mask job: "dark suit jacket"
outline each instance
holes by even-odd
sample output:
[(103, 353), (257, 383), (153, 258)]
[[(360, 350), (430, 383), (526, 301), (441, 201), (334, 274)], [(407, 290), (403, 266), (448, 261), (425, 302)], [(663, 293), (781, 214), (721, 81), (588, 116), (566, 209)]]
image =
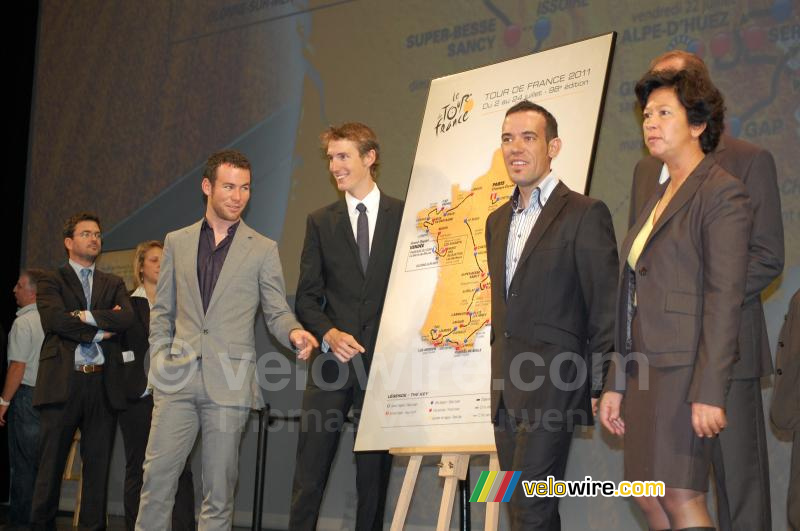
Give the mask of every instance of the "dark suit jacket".
[(137, 400), (143, 395), (147, 385), (147, 376), (144, 370), (144, 357), (149, 355), (149, 331), (150, 309), (148, 299), (139, 296), (129, 298), (134, 314), (133, 323), (121, 337), (122, 351), (132, 351), (134, 355), (134, 360), (124, 364), (125, 397), (129, 400)]
[[(593, 353), (606, 354), (612, 350), (615, 280), (618, 268), (617, 250), (611, 215), (605, 204), (570, 190), (560, 182), (550, 195), (525, 244), (506, 298), (505, 289), (506, 253), (512, 210), (510, 200), (488, 216), (485, 232), (491, 285), (492, 418), (496, 419), (501, 396), (505, 407), (515, 416), (528, 414), (529, 418), (552, 409), (580, 423), (591, 423), (589, 357)], [(562, 352), (576, 352), (583, 360), (583, 384), (572, 390), (559, 389), (549, 376), (551, 363)], [(541, 355), (546, 366), (537, 368), (530, 360), (515, 367), (515, 356), (529, 352)], [(574, 363), (559, 363), (562, 381), (571, 382), (576, 376)], [(517, 374), (523, 382), (530, 383), (538, 376), (544, 376), (541, 386), (532, 391), (515, 387)], [(504, 389), (496, 388), (501, 381)]]
[[(753, 218), (745, 186), (716, 164), (711, 156), (707, 156), (680, 187), (656, 222), (637, 262), (635, 272), (626, 264), (633, 242), (666, 188), (663, 184), (647, 203), (622, 244), (620, 255), (623, 262), (620, 272), (617, 305), (616, 343), (623, 354), (628, 354), (634, 290), (638, 301), (637, 316), (643, 344), (636, 346), (646, 355), (651, 367), (695, 366), (686, 401), (724, 407), (734, 362), (738, 356), (737, 341), (748, 261), (747, 244)], [(624, 374), (613, 364), (608, 376), (608, 389), (624, 391)]]
[[(403, 202), (381, 193), (379, 207), (366, 274), (362, 273), (358, 251), (345, 201), (341, 200), (315, 211), (308, 216), (304, 246), (301, 257), (300, 274), (296, 295), (295, 309), (299, 322), (322, 342), (323, 336), (333, 327), (350, 334), (367, 350), (361, 358), (367, 371), (371, 362), (403, 210)], [(336, 380), (339, 367), (327, 361), (323, 367), (323, 378), (329, 383)], [(351, 360), (348, 364), (349, 377), (347, 385), (355, 385), (357, 375)]]
[[(746, 293), (738, 339), (740, 359), (734, 366), (733, 378), (737, 379), (761, 377), (772, 373), (772, 363), (765, 319), (760, 294), (782, 271), (784, 263), (784, 240), (780, 198), (774, 160), (769, 152), (753, 144), (724, 135), (712, 156), (720, 167), (743, 182), (749, 195), (753, 212), (753, 223), (749, 243), (749, 257), (746, 284)], [(649, 155), (638, 162), (634, 173), (629, 218), (629, 228), (634, 223), (650, 198), (656, 191), (663, 162)]]
[(792, 298), (787, 316), (779, 337), (776, 361), (777, 368), (771, 410), (772, 420), (778, 429), (800, 431), (800, 290), (798, 290)]
[[(34, 406), (63, 403), (67, 400), (73, 379), (76, 346), (82, 342), (91, 342), (99, 328), (117, 334), (100, 343), (105, 360), (103, 377), (109, 402), (114, 409), (125, 409), (126, 403), (123, 388), (123, 363), (120, 346), (119, 335), (129, 327), (133, 320), (133, 314), (124, 283), (120, 277), (97, 270), (93, 274), (91, 312), (99, 327), (89, 325), (70, 315), (71, 311), (88, 309), (80, 280), (70, 265), (66, 264), (39, 281), (37, 292), (37, 305), (45, 335), (41, 353), (34, 399)], [(118, 304), (122, 310), (111, 310)]]

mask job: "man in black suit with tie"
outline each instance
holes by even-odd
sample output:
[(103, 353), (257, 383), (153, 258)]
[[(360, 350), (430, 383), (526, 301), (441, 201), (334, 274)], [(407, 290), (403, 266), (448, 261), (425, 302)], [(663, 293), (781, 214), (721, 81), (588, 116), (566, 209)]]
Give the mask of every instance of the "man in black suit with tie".
[(82, 483), (80, 526), (87, 529), (104, 529), (106, 525), (106, 502), (107, 480), (115, 423), (115, 410), (125, 409), (123, 366), (119, 337), (132, 323), (133, 314), (122, 278), (95, 269), (95, 262), (101, 251), (100, 221), (94, 214), (80, 213), (69, 218), (63, 228), (64, 243), (69, 259), (68, 263), (38, 282), (37, 305), (45, 335), (41, 353), (33, 404), (40, 409), (41, 426), (39, 448), (39, 466), (33, 497), (31, 523), (33, 529), (55, 529), (55, 519), (58, 508), (62, 475), (75, 430), (81, 430)]
[[(338, 127), (331, 127), (320, 136), (329, 161), (329, 170), (344, 198), (308, 215), (295, 308), (299, 321), (320, 340), (322, 348), (312, 360), (309, 380), (303, 397), (301, 425), (292, 495), (289, 530), (315, 530), (324, 489), (348, 411), (352, 408), (356, 426), (361, 413), (366, 385), (402, 214), (403, 203), (380, 192), (374, 181), (379, 161), (379, 146), (374, 132), (362, 123), (346, 123)], [(391, 468), (391, 456), (385, 452), (360, 452), (356, 454), (358, 504), (356, 530), (382, 529), (386, 490)]]
[[(611, 215), (605, 204), (570, 190), (550, 167), (562, 146), (554, 116), (539, 105), (525, 100), (508, 109), (502, 126), (501, 145), (507, 171), (516, 187), (510, 200), (489, 215), (486, 226), (487, 255), (492, 286), (492, 318), (491, 403), (498, 456), (502, 470), (522, 472), (521, 480), (563, 479), (574, 426), (593, 424), (591, 411), (592, 383), (590, 360), (593, 354), (606, 354), (612, 350), (616, 283), (618, 265), (617, 250)], [(527, 497), (517, 488), (510, 502), (512, 530), (559, 530), (558, 497)], [(598, 393), (601, 387), (600, 378), (594, 378)]]

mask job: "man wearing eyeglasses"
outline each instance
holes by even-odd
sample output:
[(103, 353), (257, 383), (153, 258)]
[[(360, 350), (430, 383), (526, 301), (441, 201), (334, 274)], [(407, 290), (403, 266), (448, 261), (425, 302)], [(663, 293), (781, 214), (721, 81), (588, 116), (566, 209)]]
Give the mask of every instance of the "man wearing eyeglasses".
[(95, 269), (95, 262), (101, 251), (100, 219), (92, 213), (79, 213), (69, 218), (63, 227), (64, 245), (69, 258), (67, 263), (38, 282), (37, 304), (45, 337), (41, 352), (33, 403), (40, 411), (39, 467), (34, 489), (31, 517), (31, 529), (54, 529), (59, 502), (62, 472), (76, 429), (81, 431), (82, 483), (80, 525), (82, 529), (104, 529), (106, 524), (106, 487), (115, 423), (115, 410), (124, 409), (126, 404), (123, 382), (123, 359), (118, 335), (129, 327), (134, 317), (123, 280), (116, 276)]

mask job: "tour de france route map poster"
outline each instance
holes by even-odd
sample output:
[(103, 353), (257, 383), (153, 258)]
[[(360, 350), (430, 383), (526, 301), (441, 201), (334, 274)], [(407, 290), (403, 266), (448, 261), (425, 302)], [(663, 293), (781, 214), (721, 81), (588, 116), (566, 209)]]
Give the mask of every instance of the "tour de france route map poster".
[(492, 280), (488, 273), (484, 233), (487, 216), (510, 198), (514, 186), (507, 175), (500, 148), (501, 127), (506, 109), (525, 98), (548, 109), (557, 119), (562, 148), (552, 165), (559, 179), (573, 190), (586, 194), (615, 36), (612, 33), (431, 81), (409, 186), (356, 443), (356, 451), (427, 446), (494, 445), (490, 415), (490, 292)]

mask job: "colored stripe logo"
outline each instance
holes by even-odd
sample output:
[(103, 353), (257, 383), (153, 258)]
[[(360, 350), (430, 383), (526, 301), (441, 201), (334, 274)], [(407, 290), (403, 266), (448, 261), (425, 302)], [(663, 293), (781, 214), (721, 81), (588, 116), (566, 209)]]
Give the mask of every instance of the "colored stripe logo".
[(469, 502), (506, 502), (510, 501), (513, 491), (519, 480), (522, 472), (516, 471), (483, 471), (470, 498)]

